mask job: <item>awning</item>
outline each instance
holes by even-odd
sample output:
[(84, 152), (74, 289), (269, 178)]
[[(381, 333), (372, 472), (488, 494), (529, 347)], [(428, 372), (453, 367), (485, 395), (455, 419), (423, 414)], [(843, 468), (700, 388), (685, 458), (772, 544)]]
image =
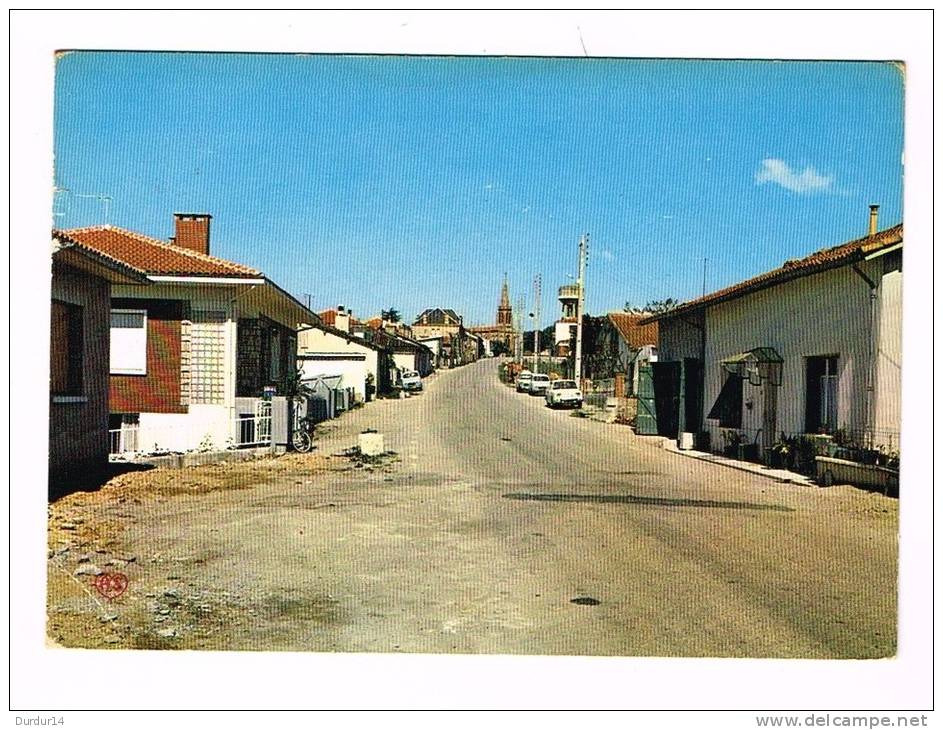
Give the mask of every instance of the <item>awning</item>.
[(748, 379), (753, 386), (760, 386), (764, 380), (778, 387), (782, 382), (782, 369), (783, 359), (773, 347), (758, 347), (724, 359), (721, 364), (727, 372), (742, 379)]

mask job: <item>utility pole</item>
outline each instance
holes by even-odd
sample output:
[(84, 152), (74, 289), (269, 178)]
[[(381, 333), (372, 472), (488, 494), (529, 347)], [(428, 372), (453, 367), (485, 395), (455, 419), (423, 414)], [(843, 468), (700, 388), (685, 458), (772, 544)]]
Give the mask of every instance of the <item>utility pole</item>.
[(702, 288), (702, 297), (706, 295), (706, 287), (707, 269), (708, 259), (706, 256), (703, 260), (703, 265)]
[(534, 282), (535, 292), (534, 343), (534, 372), (538, 374), (539, 370), (540, 342), (539, 344), (540, 330), (540, 306), (541, 284), (541, 275), (538, 273), (535, 277)]
[(589, 233), (581, 235), (579, 246), (579, 255), (577, 285), (578, 289), (577, 310), (576, 350), (574, 361), (574, 377), (578, 386), (582, 388), (582, 339), (585, 286), (585, 268), (588, 262)]
[(523, 340), (524, 336), (523, 331), (523, 312), (525, 304), (524, 296), (520, 296), (518, 300), (518, 305), (516, 313), (516, 327), (517, 335), (515, 338), (515, 348), (516, 360), (519, 364), (523, 364)]

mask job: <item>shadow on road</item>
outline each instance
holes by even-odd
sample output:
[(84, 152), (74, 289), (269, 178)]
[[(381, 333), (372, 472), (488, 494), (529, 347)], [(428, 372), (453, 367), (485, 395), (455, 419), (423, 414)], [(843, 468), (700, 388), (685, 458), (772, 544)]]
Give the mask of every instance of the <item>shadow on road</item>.
[(794, 512), (793, 508), (780, 505), (742, 502), (732, 502), (676, 498), (646, 497), (631, 495), (570, 494), (552, 493), (508, 493), (503, 495), (505, 498), (524, 501), (577, 502), (606, 504), (610, 503), (619, 504), (634, 504), (650, 506), (689, 507), (752, 510)]

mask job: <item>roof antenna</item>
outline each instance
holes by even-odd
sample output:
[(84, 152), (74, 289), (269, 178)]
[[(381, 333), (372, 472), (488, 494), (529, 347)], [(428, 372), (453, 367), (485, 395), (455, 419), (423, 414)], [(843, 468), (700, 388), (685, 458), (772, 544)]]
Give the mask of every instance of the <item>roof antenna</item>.
[[(67, 188), (56, 186), (53, 190), (54, 194), (59, 193), (63, 193), (77, 198), (88, 199), (95, 199), (102, 203), (102, 211), (105, 225), (110, 225), (110, 206), (113, 201), (113, 197), (100, 193), (87, 194), (75, 192)], [(54, 207), (53, 217), (60, 217), (66, 214), (63, 212), (56, 212)]]

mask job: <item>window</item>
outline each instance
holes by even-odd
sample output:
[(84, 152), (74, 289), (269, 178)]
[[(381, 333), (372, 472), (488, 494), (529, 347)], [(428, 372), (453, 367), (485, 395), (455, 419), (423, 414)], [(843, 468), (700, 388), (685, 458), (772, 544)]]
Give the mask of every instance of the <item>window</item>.
[(727, 379), (708, 415), (707, 419), (718, 419), (720, 427), (729, 428), (742, 428), (742, 411), (743, 379), (736, 375), (728, 374)]
[(270, 384), (276, 384), (282, 376), (281, 367), (281, 349), (280, 344), (281, 342), (280, 331), (272, 329), (270, 333), (269, 346), (270, 344), (269, 361)]
[(112, 309), (111, 313), (110, 346), (110, 373), (115, 374), (145, 375), (147, 371), (146, 360), (147, 330), (147, 315), (146, 310)]
[(838, 356), (807, 357), (806, 396), (806, 429), (807, 433), (831, 432), (836, 430), (838, 417), (837, 408), (838, 382)]
[(62, 396), (78, 396), (82, 394), (83, 386), (83, 307), (52, 299), (50, 354), (50, 390), (53, 395)]

